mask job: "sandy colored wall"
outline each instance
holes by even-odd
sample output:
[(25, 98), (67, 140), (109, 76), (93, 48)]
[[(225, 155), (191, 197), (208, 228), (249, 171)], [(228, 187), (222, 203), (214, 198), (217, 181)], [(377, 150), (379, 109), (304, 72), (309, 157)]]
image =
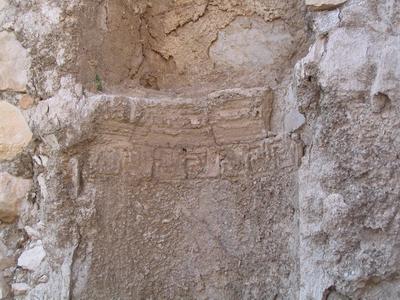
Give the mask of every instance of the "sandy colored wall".
[(381, 299), (399, 299), (399, 212), (400, 176), (399, 103), (400, 87), (399, 52), (400, 5), (398, 1), (330, 0), (253, 1), (217, 0), (146, 1), (112, 0), (98, 1), (0, 0), (0, 299)]

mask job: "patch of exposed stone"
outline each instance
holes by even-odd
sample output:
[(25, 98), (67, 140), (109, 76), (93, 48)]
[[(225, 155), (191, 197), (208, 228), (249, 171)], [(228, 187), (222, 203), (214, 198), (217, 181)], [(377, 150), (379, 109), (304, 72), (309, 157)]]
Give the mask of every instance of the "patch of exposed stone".
[(18, 108), (4, 101), (0, 103), (0, 160), (8, 160), (12, 159), (22, 151), (28, 144), (31, 140), (32, 136), (32, 133), (24, 117)]
[(0, 49), (0, 55), (1, 59), (0, 64), (0, 91), (4, 91), (9, 90), (20, 92), (25, 92), (28, 79), (29, 58), (26, 51), (16, 38), (13, 32), (2, 31), (0, 34), (0, 42), (2, 46)]
[(398, 155), (399, 145), (398, 141), (399, 121), (395, 116), (399, 110), (399, 97), (393, 93), (400, 89), (398, 61), (399, 36), (400, 8), (396, 1), (348, 1), (345, 5), (329, 12), (318, 12), (313, 15), (316, 40), (309, 53), (296, 67), (298, 99), (301, 111), (305, 113), (308, 124), (304, 129), (302, 138), (309, 146), (299, 174), (300, 228), (301, 299), (318, 299), (327, 296), (355, 299), (397, 299), (398, 292), (399, 248), (396, 241), (400, 229), (398, 219), (398, 167), (400, 163)]
[(26, 200), (27, 193), (30, 191), (31, 185), (31, 180), (14, 177), (7, 173), (0, 173), (0, 186), (1, 190), (0, 197), (0, 221), (9, 223), (12, 222), (19, 216), (19, 211), (23, 201)]

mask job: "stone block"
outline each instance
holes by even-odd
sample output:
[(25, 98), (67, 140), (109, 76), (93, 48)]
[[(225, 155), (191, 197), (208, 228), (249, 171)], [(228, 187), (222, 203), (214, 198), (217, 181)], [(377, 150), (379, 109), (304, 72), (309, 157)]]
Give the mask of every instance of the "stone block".
[(34, 247), (23, 252), (19, 258), (18, 261), (18, 266), (19, 266), (27, 270), (34, 271), (38, 268), (46, 255), (46, 254), (42, 245), (40, 244), (39, 244)]
[(0, 160), (7, 160), (12, 159), (23, 150), (23, 149), (30, 141), (32, 137), (32, 133), (29, 127), (22, 114), (18, 108), (6, 102), (0, 102)]
[(5, 172), (0, 173), (0, 220), (7, 223), (12, 222), (18, 217), (19, 213), (19, 208), (22, 201), (23, 201), (31, 187), (32, 181), (27, 179), (18, 178), (11, 175)]
[(30, 62), (29, 61), (27, 50), (22, 46), (13, 33), (8, 32), (0, 32), (0, 91), (9, 90), (14, 91), (21, 92), (25, 91), (28, 79), (27, 71), (29, 67)]

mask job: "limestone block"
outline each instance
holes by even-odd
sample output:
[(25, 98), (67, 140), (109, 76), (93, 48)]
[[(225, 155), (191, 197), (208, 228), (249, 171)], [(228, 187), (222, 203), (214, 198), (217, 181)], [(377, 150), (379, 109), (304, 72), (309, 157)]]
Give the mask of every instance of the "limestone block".
[(26, 90), (26, 85), (28, 80), (27, 71), (29, 67), (29, 60), (27, 52), (22, 46), (13, 33), (8, 32), (4, 31), (5, 32), (0, 32), (0, 91), (5, 90), (10, 90), (15, 91), (22, 92)]
[(20, 111), (14, 106), (5, 102), (0, 102), (0, 160), (6, 160), (14, 158), (17, 154), (21, 152), (24, 147), (28, 144), (32, 137), (32, 133)]
[(370, 46), (373, 41), (373, 37), (370, 33), (365, 33), (363, 29), (344, 28), (340, 28), (333, 31), (329, 34), (329, 38), (326, 44), (326, 52), (320, 63), (320, 83), (323, 88), (330, 87), (336, 89), (341, 89), (347, 92), (363, 91), (370, 88), (366, 83), (370, 80), (367, 67), (370, 59), (371, 59), (369, 50)]
[(46, 255), (46, 254), (42, 245), (40, 244), (39, 244), (34, 247), (23, 252), (21, 255), (18, 260), (18, 266), (19, 266), (27, 270), (33, 271), (37, 269), (40, 265)]
[(26, 196), (31, 187), (32, 181), (30, 180), (15, 177), (3, 171), (0, 175), (0, 220), (4, 222), (13, 222), (18, 215), (19, 207), (21, 202)]
[(302, 126), (305, 122), (305, 118), (301, 113), (294, 109), (291, 111), (286, 115), (284, 120), (285, 124), (285, 130), (288, 132), (292, 132), (296, 130)]
[(344, 3), (348, 1), (346, 0), (306, 0), (306, 5), (316, 10), (320, 10), (331, 9), (335, 8)]

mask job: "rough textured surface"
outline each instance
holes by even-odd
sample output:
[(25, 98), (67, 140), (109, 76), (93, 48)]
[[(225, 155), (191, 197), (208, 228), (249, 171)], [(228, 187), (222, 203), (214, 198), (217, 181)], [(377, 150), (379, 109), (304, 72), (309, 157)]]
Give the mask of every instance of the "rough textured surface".
[[(269, 89), (231, 89), (210, 94), (202, 99), (158, 96), (95, 96), (76, 103), (66, 103), (63, 108), (64, 112), (74, 113), (74, 125), (65, 127), (65, 131), (52, 136), (46, 155), (50, 157), (42, 184), (50, 189), (44, 196), (48, 203), (44, 209), (47, 216), (57, 216), (58, 239), (64, 243), (73, 241), (62, 247), (73, 247), (74, 257), (71, 291), (74, 298), (80, 299), (139, 298), (149, 294), (159, 298), (190, 297), (201, 298), (273, 297), (278, 294), (287, 297), (295, 297), (297, 281), (296, 273), (297, 265), (293, 244), (296, 239), (295, 215), (296, 191), (295, 173), (302, 153), (302, 145), (296, 136), (272, 134), (269, 130), (274, 96)], [(33, 126), (44, 117), (50, 120), (58, 114), (59, 99), (37, 106)], [(80, 218), (73, 220), (65, 215), (67, 209)], [(64, 195), (57, 187), (66, 184), (70, 187)], [(61, 136), (72, 136), (74, 140), (60, 141)], [(60, 123), (71, 122), (70, 116), (66, 115)], [(52, 242), (44, 233), (45, 245)], [(64, 213), (60, 216), (59, 207), (64, 207)], [(39, 112), (54, 111), (54, 115)], [(255, 265), (265, 265), (254, 270)], [(62, 167), (62, 173), (55, 174)]]
[[(105, 88), (110, 89), (142, 86), (147, 88), (178, 91), (182, 92), (186, 91), (229, 88), (233, 86), (244, 87), (264, 86), (268, 82), (273, 85), (275, 79), (284, 75), (282, 71), (294, 63), (294, 58), (305, 49), (305, 21), (302, 15), (304, 10), (301, 1), (263, 1), (205, 0), (191, 1), (153, 0), (149, 6), (147, 1), (104, 1), (100, 5), (92, 1), (84, 2), (80, 14), (80, 32), (82, 39), (79, 45), (79, 62), (85, 67), (79, 70), (84, 87), (95, 89), (95, 75), (102, 80)], [(262, 46), (268, 49), (263, 56)], [(251, 43), (247, 43), (246, 39), (252, 39)]]
[(27, 123), (18, 108), (6, 102), (0, 102), (0, 160), (11, 159), (20, 153), (28, 144), (31, 140), (32, 136), (32, 133)]
[[(27, 57), (27, 52), (17, 40), (14, 34), (4, 31), (0, 33), (0, 44), (2, 45), (0, 49), (0, 91), (9, 90), (21, 92), (25, 91), (28, 79), (27, 72), (29, 65), (29, 61)], [(0, 7), (1, 10), (1, 4)]]
[(40, 265), (46, 255), (42, 245), (40, 243), (39, 245), (35, 245), (34, 247), (23, 252), (19, 258), (18, 259), (18, 266), (23, 268), (24, 269), (33, 271), (37, 269)]
[(242, 0), (174, 0), (37, 1), (0, 0), (0, 66), (0, 215), (0, 299), (330, 299), (400, 299), (399, 199), (400, 191), (400, 98), (400, 3), (396, 0), (302, 1)]
[(310, 146), (304, 159), (299, 177), (301, 221), (300, 260), (303, 275), (301, 297), (316, 299), (333, 292), (357, 299), (397, 299), (400, 293), (398, 273), (399, 265), (399, 186), (399, 120), (395, 116), (399, 113), (400, 98), (399, 37), (400, 7), (398, 1), (350, 1), (339, 13), (319, 14), (315, 17), (315, 31), (318, 38), (310, 54), (298, 64), (298, 100), (309, 121), (304, 137)]
[(0, 175), (0, 220), (4, 222), (12, 222), (19, 214), (19, 209), (22, 203), (31, 187), (31, 180), (23, 179), (12, 176), (8, 173), (2, 172)]

